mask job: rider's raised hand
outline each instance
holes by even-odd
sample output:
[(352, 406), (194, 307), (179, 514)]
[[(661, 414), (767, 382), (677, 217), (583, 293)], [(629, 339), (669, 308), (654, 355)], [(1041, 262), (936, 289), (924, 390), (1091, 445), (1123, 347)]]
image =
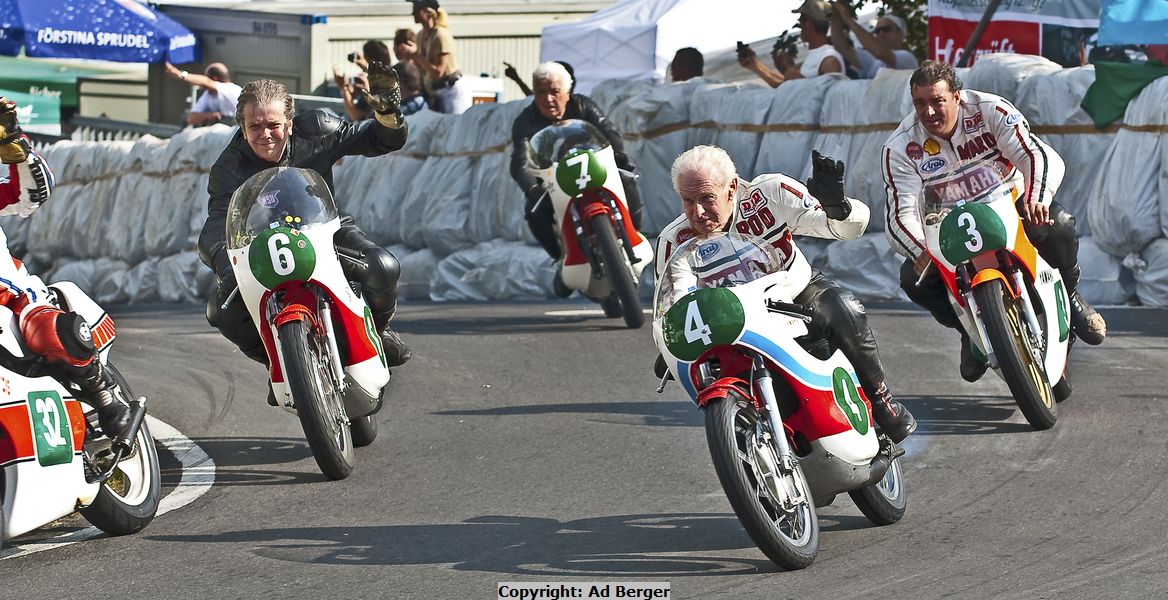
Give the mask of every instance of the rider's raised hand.
[(375, 115), (379, 122), (388, 127), (397, 128), (404, 121), (400, 109), (402, 97), (397, 74), (389, 65), (378, 61), (371, 61), (369, 65), (368, 74), (369, 89), (365, 91), (366, 100), (371, 108), (375, 111)]
[(22, 131), (17, 121), (16, 103), (0, 95), (0, 162), (7, 164), (21, 163), (27, 160), (30, 149), (28, 142), (22, 135)]
[(826, 215), (832, 220), (842, 220), (847, 218), (851, 211), (851, 206), (845, 195), (844, 182), (845, 167), (843, 162), (821, 154), (817, 150), (813, 150), (812, 157), (812, 177), (807, 180), (806, 185), (809, 193), (818, 200)]

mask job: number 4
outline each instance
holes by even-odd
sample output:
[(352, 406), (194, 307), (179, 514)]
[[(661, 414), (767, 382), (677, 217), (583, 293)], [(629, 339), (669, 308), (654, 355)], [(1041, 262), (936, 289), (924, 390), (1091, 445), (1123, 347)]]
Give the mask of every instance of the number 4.
[(702, 319), (697, 302), (695, 300), (690, 302), (687, 309), (684, 332), (687, 343), (693, 343), (700, 339), (706, 345), (712, 344), (711, 333), (711, 329)]

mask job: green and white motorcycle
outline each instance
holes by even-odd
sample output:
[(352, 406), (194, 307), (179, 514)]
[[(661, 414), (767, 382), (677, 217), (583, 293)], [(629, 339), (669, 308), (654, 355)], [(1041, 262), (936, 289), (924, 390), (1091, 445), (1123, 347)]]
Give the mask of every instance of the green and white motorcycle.
[(918, 209), (932, 263), (949, 292), (950, 299), (975, 349), (1003, 377), (1026, 420), (1037, 430), (1052, 428), (1057, 418), (1057, 403), (1071, 394), (1066, 369), (1071, 337), (1069, 296), (1059, 271), (1044, 260), (1026, 235), (1016, 205), (1017, 191), (996, 164), (970, 163), (947, 170), (926, 181)]
[(268, 354), (272, 389), (281, 406), (298, 415), (318, 466), (331, 479), (347, 478), (354, 466), (354, 447), (370, 444), (378, 434), (373, 414), (381, 408), (383, 391), (391, 376), (369, 306), (342, 272), (341, 259), (360, 264), (361, 258), (339, 254), (332, 241), (341, 221), (331, 193), (319, 173), (306, 169), (280, 167), (261, 171), (239, 187), (230, 201), (227, 222), (228, 254), (238, 282), (238, 290), (257, 327)]

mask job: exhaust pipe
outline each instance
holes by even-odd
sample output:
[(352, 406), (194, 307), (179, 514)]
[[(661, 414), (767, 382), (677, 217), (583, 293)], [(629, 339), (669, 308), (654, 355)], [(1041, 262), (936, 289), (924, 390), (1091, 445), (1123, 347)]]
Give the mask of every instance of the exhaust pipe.
[(873, 459), (870, 465), (870, 471), (868, 479), (863, 485), (864, 486), (875, 484), (883, 479), (891, 465), (892, 460), (885, 453), (881, 452)]

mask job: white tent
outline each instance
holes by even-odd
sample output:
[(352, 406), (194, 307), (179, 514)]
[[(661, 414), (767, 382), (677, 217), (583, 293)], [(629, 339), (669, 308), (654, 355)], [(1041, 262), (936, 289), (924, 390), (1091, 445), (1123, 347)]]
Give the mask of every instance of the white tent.
[(778, 35), (782, 31), (796, 26), (798, 16), (791, 12), (802, 4), (802, 0), (623, 0), (580, 21), (544, 27), (541, 40), (541, 61), (558, 60), (570, 63), (576, 72), (577, 91), (588, 94), (594, 85), (606, 79), (648, 80), (660, 83), (667, 78), (666, 70), (676, 50), (690, 45), (705, 54), (734, 49), (737, 41), (750, 42)]

